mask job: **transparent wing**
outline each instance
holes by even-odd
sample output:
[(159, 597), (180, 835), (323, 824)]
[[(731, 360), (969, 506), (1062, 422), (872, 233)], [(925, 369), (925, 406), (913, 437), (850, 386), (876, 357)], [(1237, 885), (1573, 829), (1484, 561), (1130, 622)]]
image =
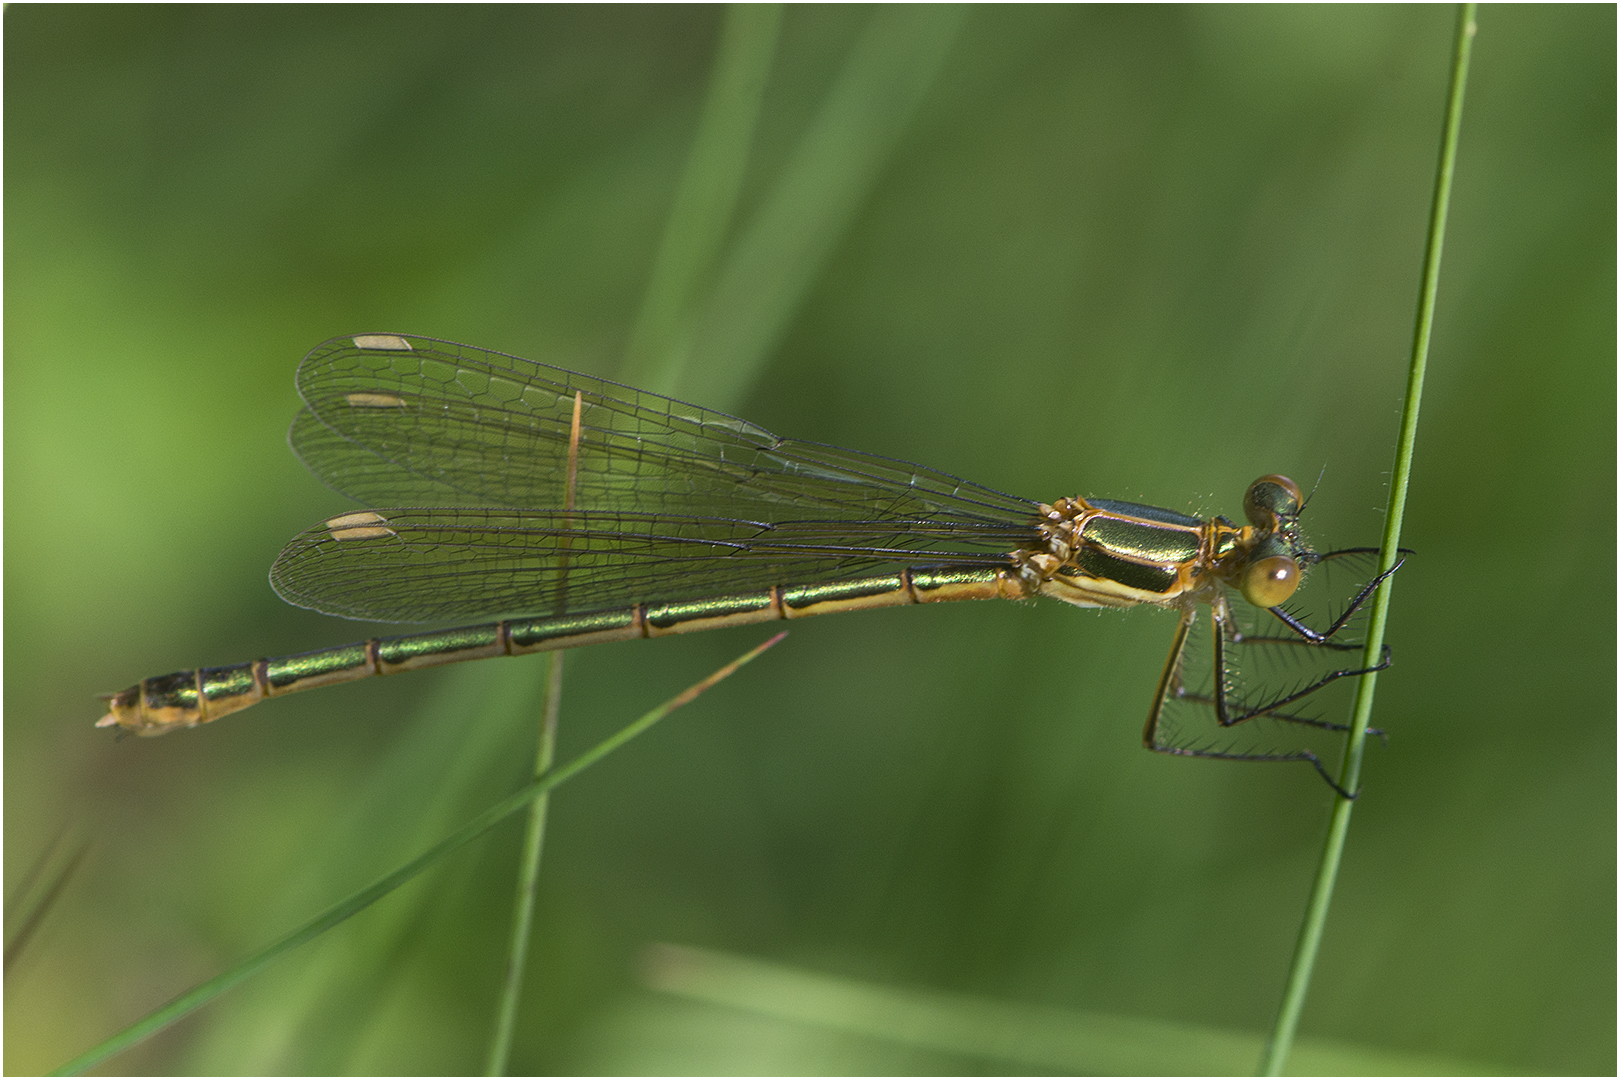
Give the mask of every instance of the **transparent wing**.
[(1029, 538), (1025, 527), (987, 525), (975, 533), (961, 525), (902, 520), (766, 522), (643, 514), (450, 507), (374, 511), (331, 519), (301, 533), (282, 552), (271, 571), (272, 586), (289, 603), (349, 618), (400, 622), (609, 609), (639, 603), (697, 599), (876, 573), (905, 566), (1006, 566), (1006, 553)]
[(575, 507), (584, 510), (777, 520), (809, 517), (860, 521), (890, 517), (970, 522), (1026, 522), (1036, 505), (916, 464), (809, 442), (786, 440), (745, 421), (634, 388), (508, 355), (432, 339), (394, 335), (363, 335), (332, 340), (314, 349), (301, 363), (296, 380), (305, 404), (288, 437), (298, 457), (330, 487), (370, 505), (438, 505), (561, 508), (575, 394), (582, 396), (582, 422)]

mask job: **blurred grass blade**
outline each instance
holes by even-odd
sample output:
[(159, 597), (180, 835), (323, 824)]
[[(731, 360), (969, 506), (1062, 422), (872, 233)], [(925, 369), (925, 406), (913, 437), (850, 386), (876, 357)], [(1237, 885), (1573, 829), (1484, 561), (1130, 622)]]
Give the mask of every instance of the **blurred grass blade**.
[(54, 1070), (52, 1075), (78, 1075), (119, 1052), (144, 1040), (245, 980), (283, 954), (311, 940), (379, 900), (539, 797), (585, 770), (778, 643), (787, 633), (783, 631), (661, 704), (573, 760), (532, 781), (477, 816), (448, 837), (378, 881), (329, 908), (314, 919), (239, 964), (183, 994), (122, 1031)]
[[(1475, 3), (1459, 5), (1448, 96), (1433, 195), (1407, 386), (1378, 569), (1381, 573), (1396, 565), (1429, 348), (1450, 197), (1472, 45), (1477, 31)], [(1341, 796), (1336, 799), (1322, 855), (1297, 942), (1278, 1015), (1258, 1069), (1262, 1075), (1280, 1075), (1289, 1057), (1318, 951), (1354, 802)], [(1360, 677), (1349, 738), (1339, 782), (1342, 791), (1356, 792), (1377, 680), (1376, 670)], [(1367, 629), (1363, 665), (1371, 668), (1380, 656), (1394, 578), (1385, 580), (1375, 595)]]
[(966, 8), (919, 5), (873, 7), (868, 22), (816, 116), (763, 203), (735, 243), (698, 320), (686, 354), (703, 358), (702, 368), (687, 371), (679, 382), (680, 395), (725, 409), (740, 397), (744, 373), (753, 373), (775, 345), (868, 196), (883, 167), (940, 68), (966, 17)]
[[(726, 9), (708, 94), (639, 314), (627, 345), (623, 378), (658, 390), (675, 387), (684, 358), (678, 346), (687, 339), (695, 294), (710, 274), (732, 220), (782, 19), (781, 4), (732, 4)], [(527, 958), (550, 797), (543, 795), (531, 802), (521, 855), (508, 955), (485, 1074), (495, 1076), (506, 1073)], [(564, 652), (550, 656), (544, 712), (535, 773), (542, 776), (551, 765), (559, 716)]]
[(780, 32), (783, 10), (780, 4), (732, 4), (726, 9), (707, 95), (642, 304), (630, 335), (620, 380), (669, 394), (680, 381), (693, 310), (704, 287), (708, 285), (732, 221), (752, 145), (760, 107)]
[[(507, 961), (486, 1068), (486, 1075), (499, 1076), (506, 1071), (526, 963), (549, 805), (549, 794), (541, 794), (530, 803), (517, 875), (517, 889)], [(543, 777), (553, 764), (560, 710), (565, 651), (560, 650), (549, 654), (547, 685), (538, 740), (534, 776)]]
[[(522, 743), (539, 695), (536, 676), (546, 670), (543, 664), (515, 663), (506, 668), (447, 672), (348, 803), (350, 808), (264, 910), (269, 924), (290, 922), (334, 892), (354, 890), (432, 842), (483, 807), (488, 791), (507, 789), (533, 777), (523, 765)], [(355, 1072), (351, 1060), (324, 1056), (353, 1040), (334, 1036), (338, 1026), (351, 1030), (359, 1001), (369, 1001), (378, 970), (396, 962), (402, 945), (416, 931), (434, 894), (417, 889), (402, 895), (306, 960), (299, 971), (277, 970), (256, 981), (252, 996), (237, 995), (219, 1007), (187, 1050), (187, 1072)]]
[[(1155, 1075), (1240, 1074), (1248, 1070), (1263, 1040), (1259, 1033), (1023, 1004), (931, 991), (895, 988), (704, 950), (659, 943), (643, 956), (642, 981), (651, 989), (697, 1001), (840, 1033), (860, 1035), (933, 1052), (951, 1054), (1012, 1066), (1011, 1070), (1100, 1075)], [(1484, 1074), (1492, 1070), (1474, 1063), (1325, 1041), (1302, 1041), (1296, 1062), (1302, 1070), (1315, 1074), (1404, 1075)]]
[(5, 910), (7, 920), (13, 924), (7, 928), (4, 949), (3, 968), (8, 972), (61, 894), (63, 889), (79, 867), (90, 846), (90, 838), (82, 835), (82, 827), (63, 828), (44, 850), (16, 888), (15, 895), (6, 901)]

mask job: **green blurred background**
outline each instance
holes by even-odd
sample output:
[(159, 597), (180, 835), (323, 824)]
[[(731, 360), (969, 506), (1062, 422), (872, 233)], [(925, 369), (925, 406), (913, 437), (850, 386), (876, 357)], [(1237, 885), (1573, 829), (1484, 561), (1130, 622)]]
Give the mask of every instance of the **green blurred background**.
[[(5, 27), (5, 876), (8, 898), (61, 831), (91, 839), (88, 855), (7, 977), (5, 1070), (51, 1068), (391, 868), (517, 784), (529, 763), (544, 659), (494, 662), (299, 695), (192, 733), (123, 742), (92, 729), (98, 694), (174, 669), (333, 645), (375, 632), (281, 604), (264, 574), (294, 532), (349, 505), (305, 474), (284, 445), (298, 358), (334, 334), (391, 329), (456, 339), (612, 377), (624, 360), (704, 106), (725, 12), (722, 8), (9, 7)], [(1230, 515), (1257, 474), (1325, 475), (1306, 524), (1327, 545), (1376, 544), (1402, 394), (1454, 19), (1452, 8), (803, 8), (786, 11), (770, 59), (735, 213), (699, 237), (718, 253), (696, 286), (690, 363), (666, 387), (786, 433), (918, 460), (1033, 499), (1080, 493)], [(650, 942), (692, 945), (867, 984), (1251, 1034), (1270, 1025), (1326, 820), (1330, 793), (1308, 769), (1176, 760), (1141, 751), (1138, 731), (1174, 622), (1164, 613), (1099, 614), (1046, 603), (890, 610), (800, 623), (782, 646), (556, 795), (514, 1072), (1009, 1072), (1043, 1067), (921, 1035), (852, 1035), (654, 991), (636, 973)], [(1372, 750), (1302, 1034), (1371, 1050), (1517, 1072), (1613, 1073), (1615, 1062), (1615, 8), (1484, 9), (1480, 20), (1405, 541), (1420, 553), (1398, 577), (1376, 715), (1391, 743)], [(461, 1072), (481, 1068), (501, 975), (519, 831), (516, 823), (108, 1067), (149, 1072)], [(767, 636), (745, 628), (570, 654), (559, 751), (565, 759)], [(1139, 1057), (1048, 1061), (1052, 1071), (1164, 1071), (1145, 1042)]]

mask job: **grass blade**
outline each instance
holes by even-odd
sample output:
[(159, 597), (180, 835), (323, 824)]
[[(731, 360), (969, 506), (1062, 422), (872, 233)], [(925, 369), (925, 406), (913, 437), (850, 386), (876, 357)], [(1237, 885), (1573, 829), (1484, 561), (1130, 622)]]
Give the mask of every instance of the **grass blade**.
[[(1427, 360), (1471, 49), (1477, 28), (1475, 3), (1459, 7), (1447, 106), (1434, 190), (1406, 394), (1379, 562), (1380, 574), (1396, 564)], [(1340, 795), (1335, 803), (1324, 848), (1291, 965), (1282, 1003), (1259, 1068), (1261, 1075), (1281, 1075), (1296, 1032), (1319, 946), (1347, 833), (1353, 801)], [(1357, 691), (1350, 736), (1338, 784), (1343, 791), (1356, 792), (1378, 673), (1362, 676)], [(1385, 580), (1375, 594), (1367, 634), (1363, 666), (1374, 666), (1380, 658), (1393, 578)]]
[(538, 798), (601, 760), (780, 641), (786, 634), (785, 630), (676, 695), (569, 762), (534, 780), (486, 810), (434, 846), (376, 882), (327, 909), (311, 921), (223, 973), (182, 994), (135, 1023), (53, 1071), (51, 1075), (77, 1075), (162, 1030), (258, 972), (280, 956), (309, 941), (361, 911)]
[(6, 914), (15, 920), (15, 927), (8, 929), (4, 949), (3, 968), (8, 972), (59, 897), (63, 889), (79, 867), (90, 846), (89, 837), (81, 837), (69, 847), (70, 830), (63, 830), (39, 857), (6, 905)]
[(765, 199), (734, 242), (695, 324), (689, 352), (703, 358), (701, 369), (688, 369), (678, 383), (683, 398), (724, 407), (738, 399), (747, 380), (774, 347), (868, 197), (891, 153), (942, 66), (967, 14), (965, 8), (918, 5), (876, 7), (815, 117)]
[[(526, 961), (544, 842), (549, 795), (542, 793), (531, 802), (521, 852), (511, 939), (495, 1027), (486, 1066), (486, 1075), (503, 1076), (508, 1062)], [(535, 777), (544, 777), (553, 763), (560, 708), (564, 651), (556, 651), (549, 658), (547, 686), (536, 759)]]
[(620, 378), (631, 384), (670, 393), (678, 387), (689, 344), (692, 315), (711, 279), (733, 220), (784, 13), (780, 4), (733, 4), (726, 10), (708, 92), (642, 304), (632, 329)]
[[(706, 285), (732, 220), (782, 20), (782, 5), (734, 4), (727, 8), (705, 105), (648, 286), (625, 356), (626, 379), (670, 391), (678, 384), (696, 293)], [(522, 849), (508, 958), (485, 1074), (502, 1076), (507, 1068), (528, 951), (549, 800), (544, 794), (531, 803)], [(559, 717), (564, 652), (551, 654), (535, 774), (542, 775), (551, 767)]]
[[(888, 985), (703, 949), (662, 943), (649, 946), (641, 958), (641, 983), (651, 990), (722, 1010), (799, 1025), (831, 1034), (852, 1035), (993, 1065), (987, 1070), (1075, 1075), (1237, 1075), (1247, 1070), (1263, 1040), (1260, 1032), (993, 999), (936, 990)], [(1485, 1075), (1493, 1071), (1491, 1065), (1452, 1058), (1393, 1052), (1369, 1045), (1302, 1039), (1297, 1051), (1300, 1069), (1314, 1075)], [(714, 1029), (724, 1038), (727, 1021), (718, 1018)], [(967, 1063), (940, 1062), (948, 1071)], [(695, 1071), (712, 1062), (698, 1060)]]

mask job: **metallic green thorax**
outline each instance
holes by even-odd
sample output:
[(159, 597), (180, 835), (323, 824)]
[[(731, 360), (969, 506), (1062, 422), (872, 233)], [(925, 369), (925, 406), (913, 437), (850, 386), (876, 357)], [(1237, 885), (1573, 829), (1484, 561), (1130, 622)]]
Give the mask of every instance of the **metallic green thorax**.
[(1146, 603), (1172, 607), (1193, 598), (1215, 578), (1227, 576), (1226, 562), (1244, 557), (1249, 540), (1263, 530), (1237, 528), (1221, 517), (1208, 521), (1160, 508), (1112, 500), (1085, 500), (1074, 498), (1041, 505), (1037, 529), (1042, 545), (1013, 553), (1013, 560), (1028, 590), (1080, 606), (1125, 607)]
[(1195, 527), (1173, 526), (1112, 516), (1104, 512), (1086, 520), (1080, 532), (1084, 541), (1105, 553), (1130, 562), (1168, 566), (1183, 563), (1199, 556), (1202, 521)]
[(1035, 525), (1041, 544), (1013, 553), (1012, 559), (1027, 590), (1081, 606), (1125, 607), (1145, 603), (1188, 610), (1192, 604), (1209, 603), (1223, 611), (1222, 587), (1235, 587), (1253, 606), (1274, 609), (1292, 595), (1305, 569), (1315, 558), (1299, 534), (1298, 519), (1304, 500), (1293, 480), (1270, 474), (1252, 483), (1244, 498), (1244, 512), (1249, 524), (1241, 527), (1221, 516), (1206, 520), (1155, 507), (1113, 500), (1062, 499), (1042, 505)]

